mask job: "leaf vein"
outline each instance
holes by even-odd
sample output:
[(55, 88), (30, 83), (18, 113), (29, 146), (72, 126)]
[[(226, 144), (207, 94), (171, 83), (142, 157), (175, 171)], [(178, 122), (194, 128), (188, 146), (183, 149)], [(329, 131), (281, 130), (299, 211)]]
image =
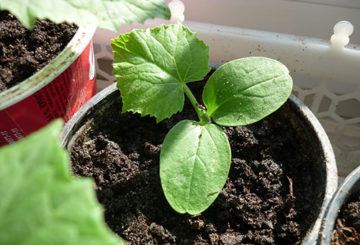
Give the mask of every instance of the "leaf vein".
[(241, 92), (242, 93), (246, 92), (247, 90), (258, 86), (263, 84), (266, 83), (270, 82), (283, 76), (286, 76), (286, 74), (282, 74), (280, 75), (279, 75), (270, 79), (265, 79), (249, 86), (243, 89)]
[(255, 84), (253, 84), (243, 89), (239, 94), (235, 94), (226, 99), (219, 104), (210, 112), (209, 113), (210, 116), (214, 114), (220, 107), (229, 101), (234, 99), (239, 98), (242, 96), (251, 97), (257, 97), (264, 98), (268, 96), (264, 96), (262, 97), (255, 94), (245, 94), (243, 93), (252, 88), (257, 86), (279, 78), (283, 76), (286, 76), (286, 74), (282, 74), (280, 75), (279, 75), (270, 79), (266, 79), (259, 82)]
[[(198, 135), (198, 140), (196, 152), (193, 158), (193, 159), (192, 163), (193, 162), (192, 166), (193, 165), (190, 178), (188, 191), (187, 200), (187, 204), (189, 204), (191, 189), (193, 182), (193, 180), (194, 172), (196, 161), (197, 163), (196, 158), (197, 157), (200, 146), (200, 139)], [(187, 206), (186, 210), (189, 211)], [(202, 130), (201, 128), (200, 135), (202, 131)]]
[(185, 79), (187, 80), (189, 79), (186, 79), (187, 77), (187, 75), (189, 71), (191, 66), (192, 66), (193, 62), (193, 57), (192, 55), (193, 53), (191, 49), (192, 48), (188, 40), (186, 39), (185, 39), (189, 48), (190, 48), (191, 61), (188, 66), (188, 67), (184, 76), (184, 82), (185, 80)]

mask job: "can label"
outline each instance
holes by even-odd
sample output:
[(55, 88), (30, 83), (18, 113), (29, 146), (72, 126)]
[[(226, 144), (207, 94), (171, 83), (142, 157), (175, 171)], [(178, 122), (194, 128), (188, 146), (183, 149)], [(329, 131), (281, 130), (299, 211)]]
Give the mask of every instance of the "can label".
[(56, 118), (62, 118), (66, 121), (84, 104), (96, 93), (95, 64), (94, 59), (93, 46), (91, 40), (88, 45), (79, 57), (62, 73), (56, 78), (40, 90), (19, 102), (5, 109), (0, 111), (0, 146), (12, 143), (20, 139), (44, 126), (50, 121)]

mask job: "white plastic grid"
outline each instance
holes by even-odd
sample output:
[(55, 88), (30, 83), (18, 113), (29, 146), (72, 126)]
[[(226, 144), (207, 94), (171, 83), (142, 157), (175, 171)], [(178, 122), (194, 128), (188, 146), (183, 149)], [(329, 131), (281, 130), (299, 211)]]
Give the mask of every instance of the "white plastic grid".
[(310, 88), (302, 87), (301, 84), (295, 84), (294, 89), (294, 94), (306, 104), (318, 118), (325, 129), (331, 141), (336, 157), (339, 176), (344, 177), (359, 165), (360, 161), (360, 85), (352, 86), (351, 92), (347, 93), (335, 93), (331, 90), (331, 86), (329, 81), (324, 80), (319, 82), (318, 84)]

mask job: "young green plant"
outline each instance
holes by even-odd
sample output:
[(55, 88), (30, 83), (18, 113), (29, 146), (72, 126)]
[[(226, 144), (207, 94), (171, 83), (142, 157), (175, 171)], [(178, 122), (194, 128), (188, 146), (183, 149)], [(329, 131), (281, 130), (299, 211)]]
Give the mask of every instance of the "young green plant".
[(162, 187), (167, 200), (173, 209), (180, 213), (198, 214), (207, 209), (220, 193), (226, 181), (230, 167), (231, 159), (231, 151), (227, 137), (220, 126), (234, 126), (245, 125), (256, 122), (278, 109), (288, 98), (292, 89), (292, 80), (286, 67), (279, 62), (268, 58), (258, 57), (251, 57), (234, 60), (221, 66), (211, 75), (204, 88), (202, 97), (205, 107), (200, 105), (186, 84), (195, 81), (202, 80), (209, 71), (209, 50), (205, 43), (197, 38), (195, 33), (181, 25), (164, 25), (153, 29), (143, 30), (137, 30), (121, 35), (112, 41), (114, 56), (114, 73), (117, 79), (123, 102), (122, 112), (130, 111), (155, 117), (157, 122), (170, 117), (178, 111), (183, 111), (185, 93), (199, 117), (199, 121), (187, 120), (181, 121), (173, 127), (165, 137), (160, 154), (160, 175)]

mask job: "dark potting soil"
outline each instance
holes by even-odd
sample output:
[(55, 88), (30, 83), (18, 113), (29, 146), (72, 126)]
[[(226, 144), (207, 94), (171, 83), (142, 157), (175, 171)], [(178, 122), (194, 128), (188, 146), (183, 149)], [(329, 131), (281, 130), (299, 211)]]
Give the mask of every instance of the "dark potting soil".
[(341, 209), (339, 213), (336, 221), (335, 228), (332, 234), (332, 240), (331, 245), (360, 245), (360, 191), (350, 196), (349, 200), (346, 203)]
[[(316, 140), (309, 139), (301, 125), (295, 129), (290, 125), (293, 121), (292, 117), (287, 115), (290, 110), (290, 105), (286, 104), (277, 112), (255, 124), (242, 127), (228, 127), (224, 128), (230, 142), (232, 153), (231, 171), (224, 188), (214, 203), (199, 216), (182, 215), (177, 213), (168, 205), (161, 188), (159, 176), (159, 154), (162, 142), (167, 132), (181, 119), (197, 119), (189, 102), (185, 103), (184, 111), (156, 125), (154, 119), (129, 113), (121, 114), (121, 102), (118, 96), (113, 103), (98, 111), (83, 129), (72, 149), (71, 156), (73, 172), (77, 175), (94, 177), (96, 184), (96, 191), (98, 199), (105, 209), (105, 220), (112, 230), (131, 244), (295, 244), (299, 244), (313, 221), (317, 217), (322, 198), (320, 194), (322, 176), (313, 176), (317, 171), (313, 166), (319, 166), (319, 146)], [(192, 90), (199, 95), (202, 89), (202, 82), (191, 83)]]
[(65, 23), (55, 24), (47, 20), (37, 20), (33, 31), (30, 31), (23, 26), (13, 15), (6, 11), (0, 11), (0, 92), (12, 87), (29, 77), (41, 69), (46, 65), (62, 51), (72, 38), (77, 30), (76, 26)]

